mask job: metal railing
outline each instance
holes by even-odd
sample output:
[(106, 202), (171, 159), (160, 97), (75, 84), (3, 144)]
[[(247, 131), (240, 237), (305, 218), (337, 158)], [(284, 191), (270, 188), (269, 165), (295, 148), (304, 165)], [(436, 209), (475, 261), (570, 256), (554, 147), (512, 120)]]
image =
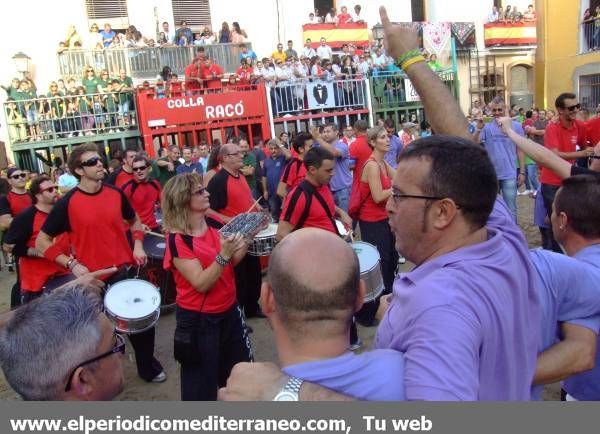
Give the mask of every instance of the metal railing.
[(48, 142), (59, 143), (75, 137), (118, 134), (131, 130), (131, 134), (137, 134), (137, 115), (134, 105), (134, 92), (111, 92), (72, 96), (44, 97), (26, 100), (6, 101), (3, 106), (10, 143), (12, 147), (38, 142)]
[(347, 79), (331, 81), (315, 80), (310, 81), (306, 79), (298, 81), (290, 81), (280, 82), (275, 85), (267, 86), (267, 91), (269, 95), (274, 118), (280, 117), (316, 113), (329, 110), (340, 111), (368, 109), (368, 103), (366, 95), (367, 80), (362, 78)]
[(600, 19), (596, 19), (598, 20), (597, 26), (594, 21), (582, 22), (581, 25), (581, 31), (582, 43), (581, 52), (585, 53), (597, 50), (600, 50)]
[[(183, 76), (185, 67), (189, 65), (194, 58), (199, 47), (191, 46), (182, 47), (172, 46), (164, 46), (162, 47), (127, 48), (110, 48), (94, 50), (68, 50), (57, 54), (60, 75), (64, 78), (69, 77), (81, 77), (86, 66), (92, 66), (97, 70), (106, 69), (115, 75), (123, 68), (134, 80), (148, 80), (156, 78), (164, 66), (169, 66), (173, 73)], [(203, 46), (206, 56), (222, 67), (225, 72), (230, 73), (235, 72), (240, 64), (239, 56), (241, 52), (240, 44), (215, 44)], [(247, 48), (251, 49), (251, 43), (246, 43)]]

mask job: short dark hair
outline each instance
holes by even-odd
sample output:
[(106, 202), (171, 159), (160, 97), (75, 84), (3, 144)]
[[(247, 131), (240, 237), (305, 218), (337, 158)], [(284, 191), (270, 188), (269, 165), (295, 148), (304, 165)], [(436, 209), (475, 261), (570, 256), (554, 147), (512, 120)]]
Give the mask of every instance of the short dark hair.
[(565, 107), (565, 100), (568, 99), (576, 99), (577, 97), (574, 93), (566, 92), (561, 94), (556, 98), (555, 103), (555, 108), (560, 109), (564, 109)]
[(353, 128), (358, 131), (361, 131), (366, 132), (368, 128), (368, 124), (366, 120), (360, 119), (354, 123)]
[(525, 114), (525, 116), (527, 119), (531, 119), (533, 115), (533, 111), (531, 110), (527, 110)]
[(450, 198), (460, 207), (465, 218), (475, 230), (484, 227), (494, 205), (498, 190), (498, 182), (494, 168), (485, 149), (461, 137), (442, 135), (437, 135), (415, 140), (400, 153), (398, 162), (413, 159), (422, 159), (431, 162), (430, 174), (425, 178), (421, 187), (424, 194), (437, 197)]
[(144, 156), (140, 155), (138, 155), (133, 159), (132, 164), (132, 165), (137, 162), (143, 161), (147, 166), (150, 166), (150, 162), (149, 159)]
[(563, 180), (562, 186), (555, 198), (554, 203), (555, 210), (557, 214), (563, 212), (567, 215), (569, 226), (578, 234), (585, 238), (600, 238), (600, 176), (590, 174), (573, 176)]
[(83, 154), (87, 152), (94, 152), (99, 153), (97, 145), (93, 143), (88, 142), (77, 146), (73, 148), (68, 158), (67, 165), (72, 175), (76, 177), (78, 180), (82, 178), (75, 172), (77, 168), (81, 167), (80, 160)]
[(43, 174), (39, 176), (32, 180), (29, 189), (29, 193), (32, 199), (33, 204), (37, 203), (37, 200), (36, 195), (40, 193), (41, 191), (41, 185), (42, 183), (47, 181), (52, 182), (51, 178), (47, 175)]
[(138, 154), (138, 150), (133, 148), (126, 148), (122, 155), (122, 160), (125, 160), (127, 158), (127, 154), (130, 153)]
[(288, 43), (293, 43), (293, 41), (292, 40), (288, 40), (287, 43), (290, 44)]
[(320, 168), (324, 160), (335, 160), (335, 156), (329, 151), (322, 147), (318, 146), (312, 148), (304, 154), (303, 163), (307, 170), (311, 167), (318, 169)]
[(392, 118), (388, 118), (384, 120), (384, 127), (387, 128), (391, 128), (395, 129), (395, 122)]
[(329, 127), (330, 128), (334, 131), (339, 131), (339, 129), (338, 125), (334, 122), (327, 122), (320, 127), (320, 131), (321, 133), (324, 129)]
[(292, 143), (293, 148), (296, 152), (300, 152), (300, 148), (304, 147), (306, 141), (311, 140), (312, 136), (308, 133), (304, 132), (301, 132), (295, 136)]

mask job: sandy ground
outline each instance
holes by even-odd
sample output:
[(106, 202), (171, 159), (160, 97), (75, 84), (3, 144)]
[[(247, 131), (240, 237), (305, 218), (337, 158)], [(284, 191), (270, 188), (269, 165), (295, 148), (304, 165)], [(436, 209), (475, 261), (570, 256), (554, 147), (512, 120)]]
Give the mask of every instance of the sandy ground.
[[(168, 378), (166, 382), (160, 384), (146, 383), (137, 376), (132, 348), (129, 344), (124, 358), (125, 388), (117, 399), (122, 400), (179, 400), (180, 394), (179, 368), (172, 355), (173, 348), (172, 344), (175, 325), (175, 316), (172, 312), (161, 316), (156, 328), (157, 334), (155, 354), (165, 368)], [(276, 362), (277, 358), (271, 330), (265, 319), (250, 319), (249, 324), (255, 330), (251, 337), (255, 355), (257, 361), (271, 361)], [(531, 247), (540, 246), (540, 239), (537, 227), (533, 226), (532, 212), (534, 201), (528, 197), (518, 197), (519, 215), (519, 223), (526, 235)], [(8, 311), (10, 288), (14, 282), (15, 276), (3, 267), (0, 273), (0, 312)], [(376, 329), (375, 327), (367, 328), (359, 327), (359, 334), (364, 343), (363, 349), (370, 348)], [(13, 400), (19, 398), (7, 384), (2, 375), (0, 375), (0, 399)], [(560, 387), (556, 384), (546, 388), (544, 399), (551, 400), (558, 400)]]

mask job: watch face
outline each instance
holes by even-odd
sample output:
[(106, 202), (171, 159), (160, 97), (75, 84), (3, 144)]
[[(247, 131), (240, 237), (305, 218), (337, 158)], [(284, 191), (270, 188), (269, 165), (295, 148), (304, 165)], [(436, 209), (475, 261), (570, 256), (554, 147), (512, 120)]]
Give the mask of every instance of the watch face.
[(277, 394), (273, 400), (276, 401), (298, 401), (298, 395), (294, 393), (287, 391), (282, 391)]

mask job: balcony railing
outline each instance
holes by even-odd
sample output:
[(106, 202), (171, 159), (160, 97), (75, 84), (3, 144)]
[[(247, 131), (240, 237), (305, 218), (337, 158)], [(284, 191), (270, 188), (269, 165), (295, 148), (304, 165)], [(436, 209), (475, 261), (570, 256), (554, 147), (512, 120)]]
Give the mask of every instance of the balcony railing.
[(593, 20), (587, 22), (581, 22), (581, 29), (582, 43), (581, 52), (586, 53), (593, 51), (600, 50), (600, 24), (596, 27)]
[[(96, 70), (105, 69), (116, 75), (121, 68), (136, 81), (155, 79), (161, 71), (164, 66), (169, 66), (173, 73), (183, 77), (185, 68), (195, 58), (198, 47), (191, 46), (187, 47), (170, 47), (118, 48), (112, 48), (97, 50), (70, 50), (57, 54), (59, 69), (61, 77), (81, 77), (85, 66), (93, 66)], [(206, 56), (222, 67), (224, 71), (228, 73), (235, 72), (240, 64), (239, 56), (241, 52), (240, 44), (216, 44), (204, 46)], [(251, 43), (246, 43), (247, 48), (251, 48)]]

